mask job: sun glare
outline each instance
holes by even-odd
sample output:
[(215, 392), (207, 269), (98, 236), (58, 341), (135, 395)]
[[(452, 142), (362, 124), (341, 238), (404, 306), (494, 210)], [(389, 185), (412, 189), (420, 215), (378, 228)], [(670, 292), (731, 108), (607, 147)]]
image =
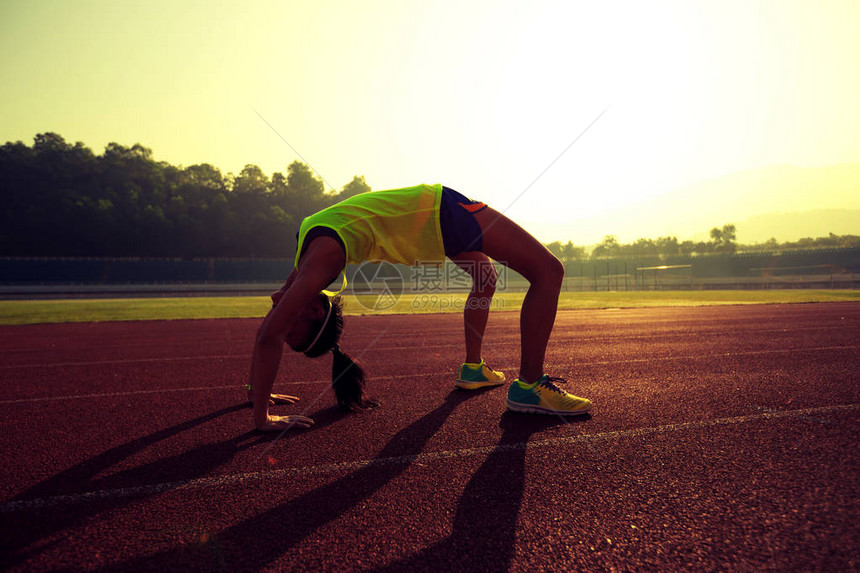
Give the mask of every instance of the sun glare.
[[(376, 190), (438, 181), (503, 207), (548, 241), (551, 227), (579, 242), (596, 241), (604, 234), (653, 232), (671, 206), (658, 203), (696, 183), (778, 165), (813, 167), (860, 162), (860, 47), (857, 40), (860, 6), (857, 2), (747, 1), (696, 3), (668, 0), (653, 2), (473, 2), (393, 3), (370, 0), (366, 2), (221, 4), (203, 12), (193, 3), (103, 4), (92, 2), (58, 4), (49, 12), (22, 2), (7, 2), (0, 46), (7, 55), (0, 63), (5, 85), (0, 93), (0, 135), (5, 140), (31, 142), (35, 134), (51, 130), (100, 151), (110, 141), (153, 148), (156, 158), (178, 164), (212, 163), (227, 174), (256, 163), (268, 174), (284, 170), (296, 157), (291, 145), (336, 189), (361, 174)], [(808, 190), (800, 209), (815, 208), (821, 192)], [(573, 141), (607, 106), (610, 110), (571, 147)], [(633, 226), (631, 212), (655, 227)], [(755, 215), (739, 209), (733, 219)]]

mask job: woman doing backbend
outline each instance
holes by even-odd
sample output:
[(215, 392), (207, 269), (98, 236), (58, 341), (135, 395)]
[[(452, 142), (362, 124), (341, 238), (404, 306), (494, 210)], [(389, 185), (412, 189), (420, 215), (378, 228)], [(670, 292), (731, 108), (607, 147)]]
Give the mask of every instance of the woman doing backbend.
[(491, 258), (521, 274), (530, 283), (520, 315), (521, 357), (518, 378), (509, 386), (506, 404), (509, 409), (522, 412), (580, 416), (591, 409), (591, 402), (564, 391), (543, 370), (546, 348), (555, 318), (564, 269), (559, 260), (525, 230), (497, 211), (438, 184), (363, 193), (347, 199), (304, 219), (299, 230), (295, 267), (280, 290), (272, 295), (273, 307), (258, 330), (254, 346), (248, 391), (253, 407), (254, 424), (259, 430), (274, 431), (294, 427), (309, 427), (314, 421), (302, 415), (276, 416), (268, 414), (269, 404), (296, 402), (296, 397), (271, 394), (285, 343), (294, 350), (313, 358), (331, 352), (333, 356), (332, 379), (337, 402), (345, 411), (363, 407), (364, 374), (360, 366), (338, 346), (343, 324), (340, 299), (323, 290), (344, 272), (346, 265), (375, 260), (412, 265), (425, 263), (440, 264), (447, 257), (472, 276), (473, 285), (464, 309), (465, 337), (465, 360), (458, 370), (455, 386), (468, 390), (504, 384), (505, 375), (490, 368), (482, 358), (482, 343), (497, 276)]

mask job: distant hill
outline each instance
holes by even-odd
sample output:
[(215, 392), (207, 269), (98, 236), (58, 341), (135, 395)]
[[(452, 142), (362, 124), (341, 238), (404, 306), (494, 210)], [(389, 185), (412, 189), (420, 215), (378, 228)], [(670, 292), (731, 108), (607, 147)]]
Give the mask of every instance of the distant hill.
[(838, 234), (860, 234), (860, 163), (822, 167), (773, 166), (737, 173), (711, 180), (697, 182), (669, 192), (646, 203), (619, 209), (615, 215), (616, 228), (606, 230), (603, 234), (617, 234), (622, 241), (663, 236), (677, 236), (679, 240), (707, 240), (711, 228), (734, 222), (738, 229), (737, 239), (739, 243), (763, 242), (774, 236), (778, 241), (790, 241), (809, 236), (825, 236), (831, 232)]

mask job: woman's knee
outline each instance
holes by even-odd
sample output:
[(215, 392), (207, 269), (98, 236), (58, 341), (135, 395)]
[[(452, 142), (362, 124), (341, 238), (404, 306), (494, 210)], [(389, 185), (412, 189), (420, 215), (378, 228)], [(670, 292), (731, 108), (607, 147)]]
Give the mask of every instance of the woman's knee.
[(563, 281), (565, 272), (563, 263), (553, 254), (548, 251), (547, 252), (537, 266), (537, 276), (535, 280), (543, 282), (550, 285), (560, 287)]
[(473, 278), (473, 291), (476, 295), (485, 296), (492, 296), (495, 292), (498, 278), (496, 268), (492, 262), (487, 261), (479, 264), (478, 272)]

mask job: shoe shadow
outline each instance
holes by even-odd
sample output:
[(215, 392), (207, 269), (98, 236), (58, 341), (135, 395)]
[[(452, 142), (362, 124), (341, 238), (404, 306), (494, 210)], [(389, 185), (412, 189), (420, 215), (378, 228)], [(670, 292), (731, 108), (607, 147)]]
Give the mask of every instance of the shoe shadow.
[(587, 415), (574, 418), (513, 413), (507, 410), (500, 422), (503, 432), (498, 444), (468, 482), (459, 501), (451, 533), (447, 538), (408, 557), (376, 570), (382, 572), (392, 572), (422, 570), (449, 571), (453, 570), (472, 571), (504, 571), (509, 569), (515, 548), (517, 526), (526, 480), (526, 462), (527, 445), (532, 436), (557, 426), (581, 423), (591, 418)]
[(331, 522), (372, 495), (407, 469), (432, 437), (460, 404), (482, 393), (454, 391), (448, 395), (443, 403), (394, 435), (378, 454), (375, 459), (366, 466), (345, 476), (217, 533), (210, 544), (178, 547), (160, 553), (123, 562), (107, 568), (102, 571), (117, 571), (170, 569), (180, 562), (187, 568), (211, 570), (241, 570), (256, 571), (264, 568), (316, 530)]

